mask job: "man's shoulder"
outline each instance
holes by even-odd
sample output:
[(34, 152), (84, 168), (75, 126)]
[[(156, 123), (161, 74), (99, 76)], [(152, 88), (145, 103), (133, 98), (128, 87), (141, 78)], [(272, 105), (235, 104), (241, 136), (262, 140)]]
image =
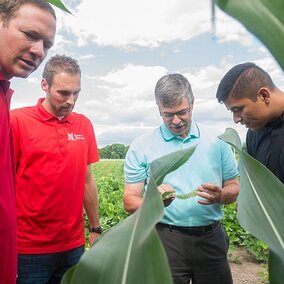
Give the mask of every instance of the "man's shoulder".
[(70, 113), (71, 116), (76, 117), (83, 119), (85, 119), (89, 120), (84, 114), (75, 112), (74, 111)]
[(143, 144), (149, 142), (147, 141), (152, 142), (155, 137), (161, 136), (160, 127), (155, 127), (155, 128), (147, 130), (142, 134), (140, 135), (135, 138), (134, 139), (131, 144)]
[(20, 115), (26, 114), (30, 114), (35, 112), (36, 106), (26, 106), (24, 107), (18, 108), (11, 110), (11, 117), (16, 117)]
[(91, 123), (90, 119), (83, 114), (75, 112), (73, 112), (69, 114), (69, 117), (74, 120), (79, 120), (79, 121)]
[(214, 126), (210, 126), (198, 123), (197, 126), (199, 130), (200, 134), (201, 141), (213, 142), (214, 141), (220, 141), (220, 139), (218, 138), (225, 130), (219, 128)]
[(82, 114), (74, 112), (70, 113), (72, 114), (69, 114), (67, 119), (73, 124), (74, 129), (81, 129), (81, 130), (85, 129), (85, 131), (90, 131), (94, 132), (94, 128), (93, 124), (89, 118)]

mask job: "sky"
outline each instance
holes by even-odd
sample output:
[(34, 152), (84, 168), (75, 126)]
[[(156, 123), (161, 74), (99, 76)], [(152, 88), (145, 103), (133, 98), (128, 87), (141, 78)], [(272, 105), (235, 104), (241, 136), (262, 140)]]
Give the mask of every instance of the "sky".
[(247, 61), (254, 62), (270, 74), (274, 82), (280, 89), (284, 89), (284, 73), (265, 46), (239, 23), (216, 7), (215, 29), (211, 21), (211, 0), (145, 0), (141, 1), (127, 0), (62, 0), (73, 15), (68, 14), (56, 8), (57, 22), (57, 32), (54, 45), (42, 65), (26, 80), (18, 78), (12, 79), (12, 86), (15, 91), (12, 101), (11, 109), (31, 105), (36, 105), (38, 98), (46, 96), (40, 87), (41, 76), (45, 62), (54, 54), (65, 54), (78, 60), (82, 73), (82, 89), (74, 111), (83, 114), (89, 118), (94, 126), (97, 142), (100, 148), (107, 145), (117, 143), (129, 145), (134, 138), (160, 125), (162, 120), (154, 100), (154, 87), (159, 78), (169, 73), (182, 73), (191, 83), (195, 99), (193, 113), (193, 119), (199, 123), (216, 127), (222, 133), (228, 127), (235, 128), (244, 142), (246, 128), (233, 123), (231, 113), (216, 100), (216, 92), (219, 82), (226, 71), (235, 65)]

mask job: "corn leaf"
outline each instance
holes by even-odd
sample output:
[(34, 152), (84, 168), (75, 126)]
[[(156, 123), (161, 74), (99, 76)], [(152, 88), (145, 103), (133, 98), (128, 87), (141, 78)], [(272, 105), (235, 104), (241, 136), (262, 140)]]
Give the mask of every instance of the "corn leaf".
[(258, 161), (236, 146), (235, 141), (239, 139), (237, 132), (230, 128), (225, 134), (220, 136), (221, 139), (232, 145), (239, 154), (240, 188), (240, 194), (238, 198), (238, 219), (242, 227), (258, 238), (266, 243), (270, 247), (269, 271), (270, 283), (283, 283), (284, 275), (284, 221), (283, 223), (284, 209), (283, 203), (284, 197), (284, 186), (274, 174)]
[[(189, 148), (166, 155), (152, 162), (150, 167), (151, 169), (151, 174), (158, 185), (160, 185), (167, 174), (175, 170), (181, 166), (181, 165), (187, 161), (194, 151), (197, 145)], [(163, 170), (160, 169), (162, 168)]]
[(65, 6), (62, 1), (58, 0), (48, 0), (49, 3), (66, 12), (72, 14)]
[(283, 14), (284, 10), (284, 0), (255, 0), (251, 1), (245, 0), (216, 0), (217, 5), (225, 12), (238, 20), (251, 32), (259, 38), (262, 42), (270, 51), (283, 69), (284, 71), (283, 41), (284, 35), (284, 18)]
[[(137, 284), (154, 283), (173, 284), (172, 279), (166, 255), (164, 249), (156, 231), (155, 226), (162, 216), (164, 211), (162, 199), (157, 189), (157, 179), (160, 184), (164, 176), (184, 163), (189, 157), (193, 153), (193, 149), (190, 148), (185, 151), (180, 152), (176, 152), (161, 158), (152, 163), (147, 191), (145, 195), (143, 204), (136, 212), (104, 233), (94, 244), (89, 251), (85, 252), (76, 266), (66, 272), (62, 280), (61, 284), (87, 284), (91, 283), (102, 284), (110, 283), (115, 284)], [(171, 162), (171, 167), (167, 164)]]

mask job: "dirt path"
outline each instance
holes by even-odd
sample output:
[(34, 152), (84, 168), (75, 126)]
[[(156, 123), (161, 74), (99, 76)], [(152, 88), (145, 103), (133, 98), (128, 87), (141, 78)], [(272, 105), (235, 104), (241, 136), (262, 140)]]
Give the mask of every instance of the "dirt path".
[(238, 248), (233, 251), (233, 252), (229, 254), (230, 262), (234, 283), (235, 284), (262, 284), (266, 282), (261, 282), (263, 278), (259, 272), (264, 272), (265, 270), (261, 265), (261, 264), (255, 262), (255, 261), (244, 249)]

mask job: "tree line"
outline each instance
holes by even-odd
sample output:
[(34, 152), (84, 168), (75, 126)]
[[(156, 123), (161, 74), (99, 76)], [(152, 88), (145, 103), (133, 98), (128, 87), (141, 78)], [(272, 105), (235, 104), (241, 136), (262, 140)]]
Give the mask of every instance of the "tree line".
[(124, 159), (129, 147), (122, 144), (116, 143), (114, 144), (108, 145), (104, 147), (99, 149), (99, 154), (101, 159)]

